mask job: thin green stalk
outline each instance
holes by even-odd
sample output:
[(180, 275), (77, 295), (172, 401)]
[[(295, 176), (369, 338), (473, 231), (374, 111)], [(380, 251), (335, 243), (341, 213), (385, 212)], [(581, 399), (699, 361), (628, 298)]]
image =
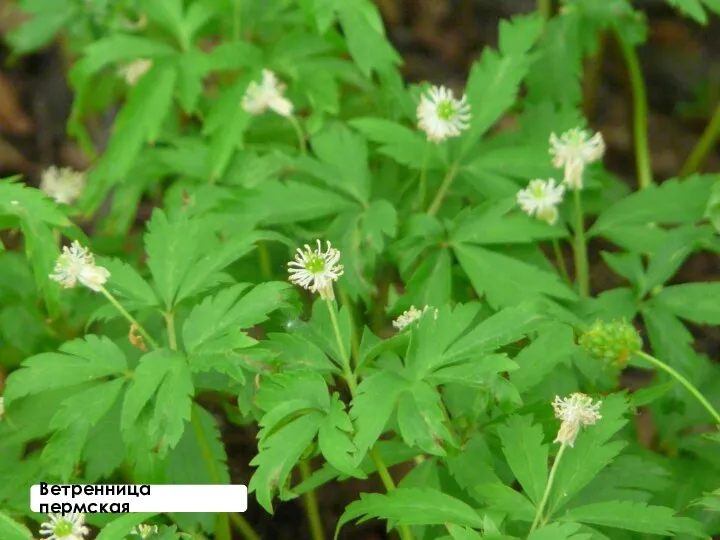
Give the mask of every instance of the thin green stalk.
[(432, 203), (427, 212), (428, 214), (432, 216), (436, 215), (457, 173), (458, 169), (458, 163), (454, 163), (446, 175)]
[(240, 533), (245, 540), (262, 540), (261, 537), (257, 534), (244, 517), (241, 514), (231, 513), (229, 514), (230, 520), (235, 527)]
[[(303, 495), (304, 504), (309, 524), (312, 540), (324, 540), (325, 536), (316, 495), (315, 490), (311, 490)], [(303, 481), (309, 480), (312, 474), (310, 466), (307, 461), (300, 461), (299, 467)]]
[(597, 52), (594, 58), (588, 59), (585, 71), (583, 88), (584, 92), (583, 108), (585, 117), (590, 121), (594, 117), (595, 107), (597, 99), (598, 90), (602, 76), (602, 71), (607, 45), (608, 31), (601, 31), (598, 37), (598, 41)]
[(272, 264), (270, 256), (269, 251), (265, 242), (258, 242), (257, 246), (258, 252), (258, 256), (260, 264), (261, 272), (265, 280), (272, 280)]
[(718, 424), (720, 424), (720, 415), (718, 412), (702, 394), (683, 376), (667, 364), (648, 354), (642, 351), (636, 351), (635, 354), (649, 362), (655, 366), (663, 370), (674, 378), (688, 390), (703, 406), (713, 417)]
[(552, 0), (537, 0), (537, 8), (542, 17), (545, 21), (549, 20), (552, 16)]
[(589, 296), (589, 277), (587, 248), (584, 227), (584, 220), (580, 189), (575, 189), (574, 194), (575, 214), (574, 249), (575, 277), (579, 293), (583, 298)]
[(424, 148), (422, 165), (419, 182), (417, 202), (416, 203), (418, 211), (422, 212), (425, 203), (426, 189), (426, 176), (427, 162), (429, 151), (429, 142), (426, 142), (425, 148)]
[(146, 342), (156, 349), (160, 347), (159, 346), (156, 341), (152, 338), (144, 328), (118, 301), (109, 291), (102, 286), (100, 286), (100, 291), (110, 302), (130, 323), (136, 327)]
[(304, 132), (303, 131), (299, 121), (293, 114), (287, 117), (294, 129), (296, 133), (299, 145), (300, 151), (302, 155), (306, 155), (307, 151), (307, 145)]
[(174, 351), (177, 350), (177, 341), (174, 320), (174, 313), (164, 313), (168, 335), (168, 339), (170, 348)]
[(686, 177), (698, 171), (705, 161), (710, 152), (712, 151), (720, 137), (720, 102), (719, 102), (709, 123), (685, 162), (680, 172), (680, 177)]
[(535, 530), (541, 519), (551, 491), (557, 469), (567, 444), (562, 443), (551, 469), (541, 501), (537, 508), (535, 517), (531, 526), (530, 534)]
[[(327, 299), (327, 303), (335, 336), (340, 352), (343, 365), (344, 376), (348, 384), (353, 399), (357, 394), (357, 382), (356, 377), (350, 366), (350, 361), (343, 343), (338, 321), (335, 312), (334, 301)], [(375, 465), (380, 478), (387, 491), (389, 492), (395, 489), (395, 484), (377, 449), (374, 447), (370, 449), (369, 453)], [(410, 528), (406, 525), (400, 525), (400, 535), (403, 540), (413, 540), (414, 537)]]
[(557, 239), (553, 239), (552, 243), (555, 256), (558, 266), (565, 282), (571, 285), (571, 281), (567, 269), (564, 258)]
[(339, 294), (342, 304), (342, 305), (346, 306), (350, 313), (351, 319), (351, 355), (350, 362), (351, 366), (353, 357), (357, 363), (359, 356), (359, 344), (357, 332), (353, 331), (356, 328), (352, 320), (354, 316), (352, 309), (352, 303), (348, 295), (342, 290), (338, 290)]
[(645, 189), (653, 183), (650, 159), (650, 153), (647, 133), (648, 129), (647, 125), (648, 105), (645, 85), (636, 50), (622, 38), (620, 34), (616, 32), (616, 37), (628, 68), (633, 100), (633, 135), (636, 158), (636, 163), (638, 183), (638, 189)]
[(351, 392), (351, 396), (355, 396), (357, 392), (357, 382), (356, 377), (351, 368), (350, 361), (343, 342), (341, 333), (335, 310), (334, 301), (328, 299), (326, 303), (329, 311), (336, 340), (340, 351), (344, 378), (345, 378)]

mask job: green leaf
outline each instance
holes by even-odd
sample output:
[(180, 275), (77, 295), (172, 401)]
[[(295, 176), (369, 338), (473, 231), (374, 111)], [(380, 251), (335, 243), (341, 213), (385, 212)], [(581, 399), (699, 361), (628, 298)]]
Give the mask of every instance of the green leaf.
[[(348, 123), (370, 140), (380, 145), (378, 151), (382, 154), (387, 155), (398, 163), (414, 169), (420, 169), (423, 165), (425, 159), (425, 165), (430, 168), (436, 168), (439, 164), (438, 152), (435, 148), (430, 146), (426, 139), (418, 130), (414, 130), (395, 122), (379, 118), (355, 118)], [(418, 156), (424, 156), (421, 160)]]
[(32, 540), (34, 535), (23, 525), (15, 521), (3, 512), (0, 512), (0, 537), (6, 540)]
[(358, 460), (362, 460), (367, 452), (376, 442), (385, 429), (396, 405), (398, 397), (407, 383), (402, 377), (392, 371), (382, 370), (362, 379), (352, 403), (350, 415), (356, 427), (356, 433), (354, 439), (354, 443), (357, 448), (357, 454)]
[(454, 245), (454, 250), (461, 265), (479, 295), (486, 296), (489, 304), (495, 308), (520, 304), (523, 300), (536, 300), (551, 297), (567, 300), (576, 300), (576, 294), (562, 282), (558, 275), (506, 255), (479, 247), (465, 244)]
[(700, 324), (716, 325), (720, 324), (720, 304), (718, 300), (720, 296), (720, 283), (687, 283), (663, 288), (656, 296), (656, 300), (679, 317)]
[(353, 426), (349, 417), (345, 410), (345, 404), (341, 401), (337, 393), (332, 396), (327, 415), (319, 428), (318, 437), (319, 448), (328, 463), (339, 471), (348, 475), (363, 478), (367, 477), (356, 467), (357, 459), (355, 458), (356, 448), (352, 440)]
[(544, 436), (542, 428), (538, 424), (533, 424), (531, 416), (514, 416), (504, 425), (497, 429), (501, 440), (503, 452), (512, 471), (530, 499), (538, 506), (546, 484), (548, 471), (547, 469), (548, 447), (543, 441)]
[(529, 535), (527, 540), (589, 540), (589, 535), (583, 534), (574, 534), (580, 529), (580, 525), (576, 523), (551, 523), (541, 528), (536, 530), (531, 534)]
[(103, 527), (96, 540), (125, 540), (127, 536), (134, 527), (159, 514), (146, 512), (144, 513), (135, 513), (128, 515), (124, 515), (110, 522)]
[(124, 375), (127, 370), (127, 365), (124, 354), (117, 345), (107, 338), (89, 335), (82, 339), (78, 339), (66, 342), (61, 346), (58, 352), (38, 354), (25, 360), (20, 369), (10, 374), (7, 380), (7, 387), (4, 394), (5, 405), (9, 406), (12, 402), (22, 397), (36, 394), (50, 390), (98, 380), (111, 375)]
[(564, 521), (572, 521), (623, 529), (637, 532), (667, 536), (681, 533), (703, 538), (707, 537), (701, 524), (689, 518), (676, 517), (673, 509), (660, 506), (652, 506), (641, 502), (623, 501), (607, 501), (574, 508), (567, 511), (557, 519)]
[(642, 226), (643, 229), (653, 229), (652, 223), (667, 224), (687, 224), (696, 223), (704, 217), (705, 205), (710, 193), (711, 183), (707, 176), (694, 175), (680, 181), (676, 179), (666, 181), (659, 185), (654, 184), (646, 189), (636, 192), (609, 206), (598, 218), (588, 233), (589, 236), (606, 235), (614, 230), (630, 225)]
[(126, 103), (120, 111), (113, 127), (113, 132), (106, 151), (100, 163), (91, 175), (91, 180), (80, 201), (80, 206), (87, 211), (95, 207), (102, 201), (108, 191), (117, 183), (125, 180), (147, 141), (153, 142), (171, 107), (177, 72), (173, 66), (155, 62), (152, 66), (129, 92)]
[(20, 4), (20, 8), (29, 12), (32, 16), (9, 34), (7, 38), (15, 54), (26, 54), (37, 50), (46, 45), (55, 38), (56, 34), (77, 17), (79, 9), (78, 4), (71, 0), (52, 0), (54, 1), (33, 2), (25, 1)]
[(97, 264), (107, 269), (110, 273), (110, 278), (105, 286), (113, 294), (132, 301), (142, 306), (152, 307), (158, 305), (158, 300), (154, 290), (140, 275), (134, 267), (117, 259), (107, 259), (100, 257), (96, 257)]
[(97, 72), (112, 63), (132, 62), (138, 59), (150, 59), (178, 55), (177, 50), (164, 43), (140, 36), (117, 33), (90, 43), (83, 48), (83, 58), (73, 67), (73, 71), (78, 73), (73, 75), (86, 77)]
[[(194, 389), (191, 372), (185, 358), (179, 353), (161, 349), (144, 355), (141, 359), (125, 397), (121, 420), (121, 429), (126, 436), (146, 406), (152, 410), (146, 434), (150, 439), (158, 442), (158, 452), (161, 457), (178, 443), (184, 431), (186, 421), (190, 419), (192, 399)], [(154, 396), (154, 403), (150, 403)]]
[(715, 0), (667, 0), (669, 4), (673, 6), (685, 15), (693, 19), (697, 22), (703, 25), (707, 25), (708, 19), (704, 8), (708, 9), (716, 14), (720, 14), (720, 4)]
[(532, 522), (535, 514), (535, 508), (526, 495), (522, 494), (508, 486), (498, 482), (491, 483), (481, 483), (472, 487), (472, 493), (475, 498), (483, 502), (494, 510), (498, 510), (506, 513), (511, 519), (519, 521)]
[(709, 227), (700, 227), (690, 226), (676, 229), (668, 233), (666, 243), (653, 253), (647, 272), (647, 290), (653, 290), (657, 285), (662, 285), (672, 277), (680, 268), (688, 257), (703, 244), (711, 242), (714, 235), (713, 230)]
[(448, 523), (480, 529), (483, 523), (481, 518), (475, 510), (464, 502), (437, 490), (426, 488), (398, 488), (386, 494), (361, 494), (361, 499), (347, 506), (337, 525), (335, 536), (337, 540), (341, 526), (356, 519), (361, 523), (373, 518), (378, 518), (388, 520), (390, 525), (398, 524), (415, 525), (440, 525)]
[(400, 394), (397, 413), (398, 427), (401, 435), (406, 444), (411, 447), (416, 446), (428, 453), (440, 456), (445, 456), (444, 443), (452, 443), (452, 436), (445, 424), (445, 415), (441, 398), (435, 387), (424, 381), (417, 381), (411, 387)]
[(577, 350), (574, 339), (573, 329), (568, 325), (554, 323), (550, 325), (534, 340), (517, 355), (515, 360), (520, 368), (510, 374), (510, 380), (520, 393), (523, 393), (544, 381), (560, 363), (568, 363), (572, 356)]

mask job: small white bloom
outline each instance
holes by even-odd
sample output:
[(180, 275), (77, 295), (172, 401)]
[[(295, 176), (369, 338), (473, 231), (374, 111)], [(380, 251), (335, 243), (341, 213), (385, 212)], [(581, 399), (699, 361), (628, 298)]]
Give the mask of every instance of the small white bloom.
[(52, 166), (43, 172), (41, 181), (40, 188), (46, 195), (54, 199), (56, 202), (70, 205), (80, 196), (85, 186), (85, 174), (70, 168), (60, 168)]
[(48, 277), (57, 282), (65, 288), (73, 288), (78, 281), (83, 285), (95, 291), (99, 291), (110, 275), (107, 269), (95, 265), (93, 254), (89, 252), (88, 248), (83, 248), (78, 241), (74, 241), (70, 247), (63, 246), (63, 252), (58, 259), (54, 269), (54, 273)]
[(517, 201), (523, 211), (529, 215), (553, 225), (557, 221), (558, 215), (557, 205), (562, 202), (565, 189), (563, 185), (556, 186), (554, 178), (547, 181), (536, 179), (531, 181), (526, 189), (520, 190), (517, 194)]
[(255, 115), (264, 113), (268, 107), (278, 114), (287, 117), (291, 116), (293, 112), (293, 104), (282, 95), (286, 87), (279, 81), (274, 73), (268, 70), (263, 70), (262, 75), (262, 82), (259, 84), (254, 81), (250, 83), (243, 98), (242, 103), (243, 108), (249, 113)]
[(564, 168), (564, 175), (563, 182), (571, 189), (583, 189), (583, 175), (586, 165), (602, 158), (606, 148), (602, 135), (598, 132), (591, 136), (589, 132), (578, 128), (574, 128), (562, 134), (559, 138), (553, 132), (550, 136), (551, 147), (549, 153), (554, 156), (552, 160), (553, 167)]
[(333, 282), (343, 275), (344, 267), (338, 264), (341, 255), (339, 250), (331, 247), (331, 243), (327, 241), (327, 251), (323, 253), (320, 240), (317, 240), (317, 249), (313, 250), (306, 243), (304, 252), (298, 248), (295, 260), (288, 263), (289, 281), (315, 293), (318, 292), (323, 300), (334, 300)]
[(157, 525), (141, 524), (132, 529), (131, 534), (133, 535), (140, 536), (144, 540), (146, 540), (159, 533)]
[[(392, 324), (399, 332), (422, 317), (428, 310), (430, 306), (426, 305), (422, 310), (418, 310), (413, 304), (409, 309), (402, 313), (398, 318), (394, 320)], [(434, 309), (434, 318), (437, 319), (438, 309)]]
[(152, 60), (146, 59), (139, 59), (125, 66), (118, 70), (118, 74), (124, 78), (128, 86), (134, 86), (138, 81), (152, 66)]
[(594, 424), (603, 417), (598, 413), (602, 402), (601, 400), (594, 404), (592, 399), (586, 395), (581, 393), (574, 393), (568, 398), (562, 399), (556, 396), (552, 404), (555, 413), (555, 417), (561, 420), (561, 425), (555, 440), (553, 441), (573, 447), (577, 435), (581, 426)]
[(40, 534), (49, 537), (45, 540), (84, 540), (85, 535), (89, 533), (88, 529), (84, 525), (84, 514), (70, 513), (64, 515), (60, 514), (47, 514), (51, 521), (41, 524)]
[(459, 100), (455, 99), (453, 91), (442, 86), (438, 87), (430, 87), (428, 94), (423, 94), (417, 109), (418, 127), (425, 132), (429, 141), (440, 142), (448, 138), (460, 136), (462, 131), (466, 130), (469, 126), (470, 114), (470, 106), (466, 100), (466, 95)]

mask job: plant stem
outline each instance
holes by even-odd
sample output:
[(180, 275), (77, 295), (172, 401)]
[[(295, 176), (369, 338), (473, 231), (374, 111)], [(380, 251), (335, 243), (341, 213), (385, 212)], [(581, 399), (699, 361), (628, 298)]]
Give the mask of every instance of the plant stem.
[[(350, 368), (350, 360), (347, 355), (340, 330), (335, 310), (334, 302), (331, 299), (326, 301), (330, 314), (336, 340), (339, 348), (343, 363), (344, 376), (348, 384), (353, 399), (357, 394), (357, 383), (356, 376)], [(395, 484), (377, 449), (373, 447), (370, 449), (369, 453), (375, 465), (380, 478), (387, 491), (389, 492), (395, 489)], [(403, 540), (413, 540), (414, 537), (410, 528), (406, 525), (399, 525), (400, 535)]]
[(269, 251), (265, 242), (258, 242), (257, 246), (258, 252), (258, 256), (263, 277), (267, 280), (272, 280), (272, 264), (270, 256)]
[(137, 328), (139, 332), (147, 342), (149, 344), (155, 349), (160, 348), (156, 341), (152, 338), (144, 328), (118, 301), (109, 291), (102, 286), (100, 286), (100, 291), (121, 314), (133, 325)]
[(307, 145), (304, 133), (301, 126), (299, 121), (293, 114), (287, 117), (290, 122), (295, 130), (298, 140), (300, 151), (302, 155), (306, 155), (307, 151)]
[(645, 189), (653, 183), (647, 132), (647, 118), (648, 108), (645, 84), (643, 78), (636, 50), (622, 38), (620, 34), (616, 32), (616, 37), (627, 65), (631, 86), (633, 101), (633, 134), (636, 157), (637, 176), (639, 189)]
[(589, 296), (589, 276), (586, 241), (585, 237), (583, 212), (580, 189), (574, 189), (575, 218), (574, 256), (575, 268), (575, 278), (578, 288), (579, 294), (583, 297)]
[(718, 424), (720, 424), (720, 414), (700, 392), (683, 376), (681, 374), (665, 363), (650, 355), (642, 351), (636, 351), (635, 354), (649, 362), (655, 366), (663, 370), (674, 378), (688, 390), (703, 406), (713, 417)]
[(231, 513), (229, 515), (230, 520), (235, 527), (239, 530), (243, 538), (247, 540), (261, 540), (261, 537), (257, 534), (244, 517), (241, 514)]
[(711, 119), (697, 143), (692, 150), (684, 164), (680, 172), (680, 177), (685, 177), (698, 171), (703, 164), (709, 153), (711, 152), (720, 136), (720, 101), (716, 107)]
[(554, 480), (555, 475), (566, 446), (563, 442), (557, 454), (549, 475), (548, 479), (541, 501), (537, 508), (535, 517), (531, 526), (530, 533), (534, 531), (541, 520), (543, 512), (548, 500)]
[(558, 242), (557, 239), (552, 239), (552, 243), (554, 252), (558, 266), (560, 270), (561, 274), (566, 282), (571, 286), (571, 283), (563, 255)]
[(168, 335), (169, 346), (173, 351), (177, 350), (177, 341), (175, 328), (174, 321), (174, 313), (165, 313), (164, 316), (166, 323)]
[(427, 214), (432, 216), (436, 215), (441, 205), (458, 170), (458, 163), (456, 162), (450, 169), (446, 175), (432, 203), (427, 212)]
[(423, 154), (423, 159), (419, 182), (418, 191), (418, 196), (416, 204), (418, 212), (422, 212), (425, 203), (426, 187), (426, 174), (427, 162), (429, 151), (429, 142), (426, 142), (425, 148)]
[[(312, 540), (324, 540), (325, 536), (316, 495), (313, 489), (303, 495), (304, 504), (309, 523)], [(300, 461), (299, 467), (303, 481), (307, 481), (311, 477), (312, 473), (309, 463), (306, 461)]]
[(594, 116), (598, 88), (600, 84), (608, 36), (608, 30), (600, 32), (598, 36), (598, 44), (596, 56), (593, 58), (589, 58), (586, 64), (583, 89), (584, 89), (583, 111), (585, 116), (588, 120), (592, 120)]
[[(193, 404), (191, 416), (191, 420), (201, 452), (206, 463), (207, 469), (211, 479), (214, 484), (221, 484), (218, 471), (206, 435), (199, 417), (196, 411), (196, 405)], [(229, 518), (227, 513), (218, 513), (217, 518), (217, 523), (215, 535), (216, 540), (232, 540), (230, 531)], [(257, 539), (257, 535), (255, 538), (249, 537), (253, 540)], [(243, 520), (242, 516), (238, 516)]]
[(355, 327), (352, 319), (354, 317), (352, 309), (352, 303), (347, 293), (342, 290), (338, 290), (339, 294), (343, 306), (346, 306), (350, 313), (351, 319), (351, 354), (350, 363), (352, 366), (352, 360), (354, 357), (356, 363), (359, 359), (359, 344), (357, 332), (354, 331)]
[(552, 0), (537, 0), (537, 8), (542, 17), (545, 21), (549, 20), (552, 16)]

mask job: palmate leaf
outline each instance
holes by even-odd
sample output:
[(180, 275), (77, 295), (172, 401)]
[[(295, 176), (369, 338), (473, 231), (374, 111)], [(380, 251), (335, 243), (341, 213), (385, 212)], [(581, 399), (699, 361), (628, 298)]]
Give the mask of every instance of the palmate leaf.
[(497, 430), (502, 443), (502, 450), (513, 473), (530, 499), (537, 505), (540, 501), (547, 481), (547, 469), (548, 447), (543, 441), (543, 430), (538, 424), (534, 425), (530, 416), (514, 416)]
[(58, 352), (38, 354), (24, 361), (21, 368), (10, 375), (7, 380), (7, 387), (4, 393), (5, 405), (9, 406), (12, 402), (24, 396), (33, 395), (49, 390), (72, 386), (97, 380), (110, 376), (123, 376), (127, 369), (126, 359), (120, 348), (108, 338), (89, 335), (82, 339), (68, 341), (61, 346)]
[(121, 420), (121, 429), (126, 439), (141, 414), (146, 408), (152, 411), (147, 426), (146, 436), (158, 443), (158, 453), (161, 457), (165, 455), (168, 449), (175, 447), (184, 432), (186, 421), (190, 419), (192, 396), (194, 389), (190, 368), (184, 356), (176, 352), (160, 349), (144, 355), (141, 359), (125, 397)]
[(700, 324), (711, 325), (720, 325), (720, 303), (718, 299), (720, 295), (720, 282), (713, 283), (690, 283), (675, 285), (663, 288), (654, 299), (678, 317)]
[(703, 538), (707, 538), (707, 534), (703, 532), (703, 527), (699, 522), (685, 517), (676, 517), (673, 509), (665, 507), (648, 505), (640, 502), (622, 501), (607, 501), (574, 508), (567, 511), (557, 519), (561, 521), (577, 522), (629, 530), (637, 532), (667, 536), (681, 533)]
[(426, 488), (398, 488), (386, 494), (361, 494), (360, 500), (349, 504), (338, 522), (335, 534), (335, 539), (339, 538), (339, 531), (344, 524), (356, 519), (361, 523), (373, 518), (386, 519), (390, 525), (400, 524), (413, 525), (441, 525), (447, 523), (479, 529), (483, 526), (482, 518), (474, 509), (464, 502), (440, 491)]
[(690, 17), (702, 25), (706, 25), (708, 21), (707, 15), (705, 10), (708, 10), (716, 14), (720, 14), (720, 1), (716, 0), (667, 0), (669, 4), (670, 4), (676, 8), (682, 13)]

